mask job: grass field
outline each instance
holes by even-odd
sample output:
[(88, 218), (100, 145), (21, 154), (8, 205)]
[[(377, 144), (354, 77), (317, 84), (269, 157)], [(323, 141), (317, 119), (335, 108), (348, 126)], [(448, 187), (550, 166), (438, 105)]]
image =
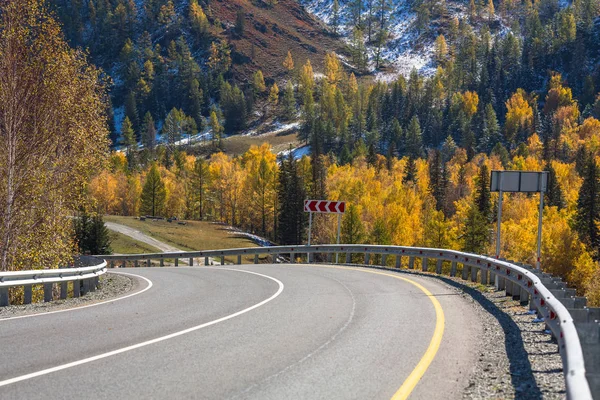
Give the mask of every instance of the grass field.
[(131, 254), (152, 253), (156, 253), (161, 251), (154, 247), (142, 242), (140, 242), (125, 235), (109, 230), (109, 235), (111, 242), (111, 247), (114, 254)]
[[(255, 243), (245, 237), (231, 233), (221, 225), (203, 221), (187, 221), (187, 225), (179, 225), (175, 222), (170, 223), (165, 220), (154, 221), (150, 220), (142, 221), (133, 217), (109, 216), (105, 216), (104, 220), (117, 223), (131, 227), (141, 232), (158, 240), (186, 251), (237, 248), (258, 247)], [(118, 251), (119, 248), (130, 249), (134, 249), (134, 244), (120, 243), (122, 235), (113, 242), (112, 246), (115, 253), (125, 253), (125, 251)], [(142, 243), (143, 246), (152, 247), (147, 245)], [(231, 257), (230, 263), (234, 261)], [(244, 261), (251, 261), (249, 258)], [(129, 239), (126, 235), (124, 239)], [(129, 241), (137, 242), (130, 239)], [(140, 253), (144, 251), (136, 251)]]

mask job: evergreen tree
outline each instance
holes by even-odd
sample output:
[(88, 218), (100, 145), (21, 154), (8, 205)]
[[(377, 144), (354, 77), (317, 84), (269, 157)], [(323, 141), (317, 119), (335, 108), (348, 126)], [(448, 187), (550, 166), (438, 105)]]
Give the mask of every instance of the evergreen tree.
[(126, 155), (129, 169), (134, 169), (137, 163), (136, 161), (137, 149), (137, 142), (135, 138), (135, 135), (132, 124), (128, 116), (124, 118), (121, 128), (121, 133), (123, 136), (123, 143), (126, 148)]
[(352, 204), (348, 208), (342, 219), (341, 236), (341, 242), (344, 244), (356, 244), (363, 243), (364, 237), (364, 229), (358, 210), (356, 206)]
[(293, 120), (296, 116), (297, 111), (296, 108), (296, 100), (294, 94), (294, 89), (291, 81), (287, 82), (282, 103), (283, 107), (283, 115), (286, 120)]
[(476, 181), (475, 195), (474, 197), (475, 205), (479, 213), (484, 217), (486, 221), (489, 221), (491, 217), (491, 205), (490, 182), (490, 173), (488, 168), (486, 164), (481, 164), (478, 175)]
[(331, 22), (333, 29), (334, 34), (337, 35), (338, 33), (340, 18), (340, 11), (339, 2), (338, 0), (334, 0), (333, 2), (332, 11), (332, 18)]
[(152, 154), (154, 153), (154, 149), (156, 144), (156, 129), (154, 121), (150, 112), (147, 112), (144, 117), (143, 127), (142, 128), (142, 143), (147, 150)]
[(489, 242), (489, 229), (487, 220), (478, 210), (477, 204), (473, 204), (469, 209), (467, 216), (467, 220), (465, 221), (464, 234), (462, 238), (463, 243), (462, 246), (462, 250), (468, 252), (476, 254), (481, 254), (485, 252)]
[(108, 230), (105, 225), (101, 215), (90, 216), (87, 212), (83, 211), (79, 217), (75, 218), (74, 225), (75, 240), (79, 251), (82, 254), (100, 255), (111, 254), (112, 252), (110, 245), (111, 243)]
[(301, 244), (304, 238), (305, 220), (303, 204), (306, 196), (304, 189), (304, 184), (299, 173), (296, 161), (295, 162), (294, 158), (291, 150), (286, 159), (282, 160), (279, 176), (279, 184), (277, 189), (279, 210), (278, 211), (278, 233), (280, 245), (294, 245)]
[(405, 168), (404, 172), (403, 183), (407, 183), (410, 182), (414, 184), (416, 183), (416, 171), (417, 173), (416, 167), (416, 163), (415, 159), (411, 156), (409, 156)]
[(559, 210), (565, 207), (565, 200), (557, 179), (556, 172), (550, 163), (546, 163), (544, 170), (549, 172), (548, 175), (548, 181), (547, 190), (545, 193), (545, 203), (549, 206), (556, 206)]
[(482, 134), (479, 144), (479, 150), (486, 153), (490, 152), (494, 147), (499, 142), (501, 138), (500, 129), (495, 111), (491, 103), (488, 103), (485, 108), (483, 119)]
[(598, 252), (600, 244), (600, 170), (593, 156), (589, 156), (584, 171), (583, 178), (583, 182), (579, 192), (579, 196), (577, 204), (577, 210), (574, 219), (574, 226), (578, 233), (580, 238), (594, 253), (597, 259), (599, 256)]
[(237, 35), (241, 36), (244, 34), (245, 26), (245, 13), (242, 8), (237, 11), (236, 18), (235, 27), (235, 31)]
[(448, 181), (447, 172), (444, 164), (442, 160), (441, 152), (438, 150), (434, 150), (433, 155), (429, 164), (430, 188), (432, 194), (436, 200), (436, 206), (437, 210), (445, 210), (447, 185)]
[(142, 214), (154, 216), (160, 215), (163, 212), (166, 198), (166, 192), (164, 183), (157, 167), (154, 163), (146, 175), (146, 179), (141, 194), (141, 200), (140, 211)]
[(408, 155), (415, 159), (420, 157), (422, 153), (422, 136), (420, 123), (418, 117), (413, 116), (410, 121), (406, 134), (406, 146)]

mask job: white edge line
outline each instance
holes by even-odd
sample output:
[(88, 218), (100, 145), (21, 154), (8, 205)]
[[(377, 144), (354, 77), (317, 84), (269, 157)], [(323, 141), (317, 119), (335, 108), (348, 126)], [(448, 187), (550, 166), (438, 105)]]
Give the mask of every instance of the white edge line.
[(278, 290), (270, 297), (252, 306), (237, 312), (215, 320), (183, 330), (164, 336), (112, 351), (87, 358), (57, 366), (39, 371), (9, 379), (0, 382), (0, 387), (6, 386), (15, 383), (66, 369), (95, 361), (136, 349), (167, 340), (231, 319), (260, 307), (271, 301), (280, 295), (284, 288), (284, 284), (276, 278), (258, 273), (250, 271), (222, 268), (218, 269), (249, 273), (267, 278), (277, 283), (279, 286)]
[(121, 272), (111, 271), (106, 273), (112, 273), (132, 276), (143, 279), (147, 282), (147, 286), (143, 289), (130, 294), (99, 302), (86, 305), (79, 306), (58, 310), (46, 312), (41, 312), (37, 313), (11, 317), (4, 318), (0, 318), (0, 323), (6, 321), (25, 318), (36, 317), (71, 311), (75, 311), (87, 308), (101, 305), (118, 301), (134, 296), (138, 295), (150, 289), (153, 285), (152, 281), (142, 276), (135, 274)]

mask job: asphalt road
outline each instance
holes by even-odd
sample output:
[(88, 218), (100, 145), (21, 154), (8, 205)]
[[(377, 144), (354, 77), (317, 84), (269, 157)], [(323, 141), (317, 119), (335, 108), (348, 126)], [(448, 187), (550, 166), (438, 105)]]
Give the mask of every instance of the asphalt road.
[[(59, 399), (63, 398), (124, 399), (167, 399), (390, 399), (401, 388), (412, 390), (411, 399), (459, 399), (479, 352), (476, 343), (482, 332), (481, 324), (468, 301), (435, 279), (364, 269), (298, 265), (249, 265), (232, 268), (222, 267), (138, 268), (125, 271), (147, 278), (153, 285), (138, 295), (88, 308), (25, 318), (0, 320), (0, 399)], [(150, 284), (144, 279), (137, 290), (142, 290)], [(442, 340), (438, 350), (435, 345), (436, 338)], [(442, 307), (436, 311), (435, 301)]]

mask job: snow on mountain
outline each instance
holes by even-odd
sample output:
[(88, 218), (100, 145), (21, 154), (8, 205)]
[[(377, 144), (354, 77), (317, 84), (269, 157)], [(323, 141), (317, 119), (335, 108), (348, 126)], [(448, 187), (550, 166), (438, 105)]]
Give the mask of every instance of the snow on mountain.
[[(406, 0), (393, 0), (390, 12), (390, 19), (388, 23), (389, 37), (385, 47), (382, 51), (381, 57), (388, 68), (384, 72), (375, 70), (374, 60), (375, 56), (375, 50), (374, 46), (368, 46), (371, 71), (376, 74), (377, 79), (389, 81), (395, 79), (399, 73), (407, 77), (414, 68), (427, 76), (435, 71), (432, 60), (433, 52), (433, 42), (428, 43), (424, 46), (419, 46), (420, 50), (415, 50), (417, 40), (419, 36), (414, 27), (416, 16), (411, 10)], [(299, 0), (305, 9), (329, 26), (331, 26), (333, 14), (333, 0)], [(344, 40), (349, 44), (353, 27), (350, 20), (349, 12), (347, 12), (349, 0), (339, 0), (340, 10), (340, 22), (339, 30)], [(367, 1), (363, 1), (363, 18), (368, 17)]]

